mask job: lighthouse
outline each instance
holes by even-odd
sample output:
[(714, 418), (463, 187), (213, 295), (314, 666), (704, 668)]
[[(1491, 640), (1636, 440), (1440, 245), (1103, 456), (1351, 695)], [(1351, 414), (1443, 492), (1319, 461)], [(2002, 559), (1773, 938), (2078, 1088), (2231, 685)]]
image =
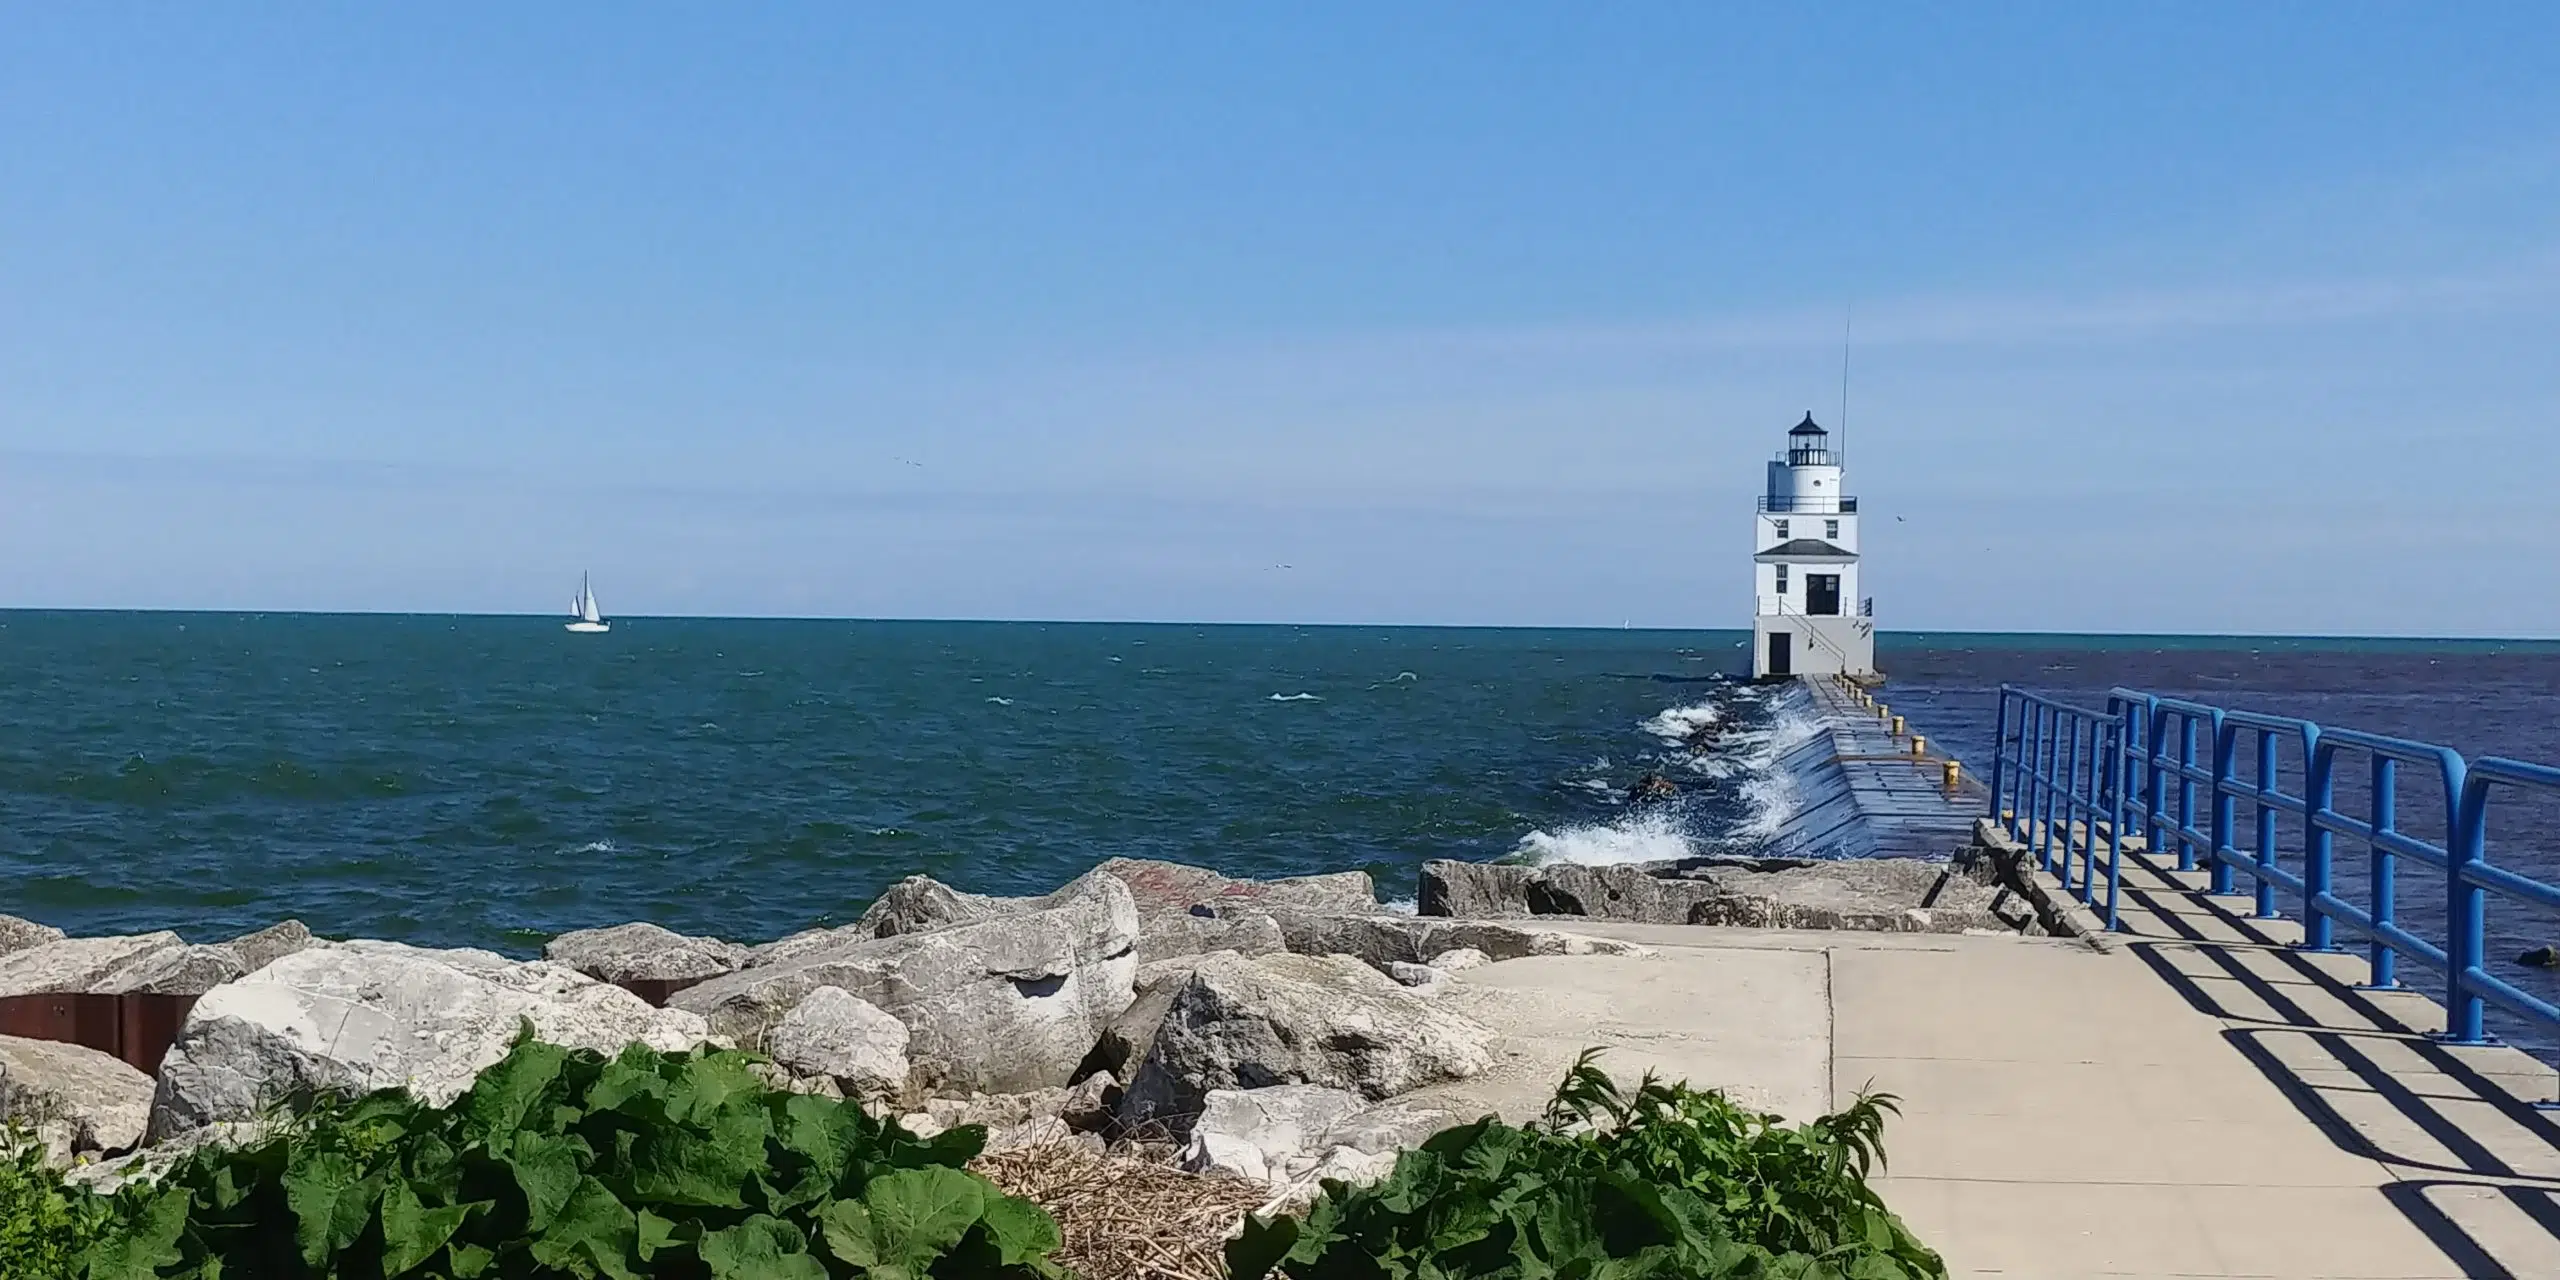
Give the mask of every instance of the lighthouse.
[(1828, 674), (1871, 675), (1874, 671), (1872, 601), (1859, 594), (1857, 500), (1844, 492), (1842, 458), (1809, 412), (1788, 434), (1785, 449), (1768, 463), (1766, 491), (1759, 500), (1755, 529), (1755, 613), (1753, 623), (1753, 675), (1760, 678)]

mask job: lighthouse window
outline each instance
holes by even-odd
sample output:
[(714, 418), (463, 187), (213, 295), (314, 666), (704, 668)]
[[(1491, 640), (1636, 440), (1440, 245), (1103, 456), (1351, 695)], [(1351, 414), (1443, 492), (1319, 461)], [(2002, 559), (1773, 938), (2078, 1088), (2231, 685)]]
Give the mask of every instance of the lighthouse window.
[(1840, 522), (1836, 519), (1825, 520), (1825, 538), (1835, 540), (1840, 537)]
[(1789, 521), (1785, 519), (1778, 519), (1773, 521), (1775, 536), (1780, 539), (1785, 539), (1789, 537)]
[(1788, 565), (1780, 564), (1775, 567), (1775, 583), (1776, 591), (1780, 594), (1785, 594), (1788, 589)]

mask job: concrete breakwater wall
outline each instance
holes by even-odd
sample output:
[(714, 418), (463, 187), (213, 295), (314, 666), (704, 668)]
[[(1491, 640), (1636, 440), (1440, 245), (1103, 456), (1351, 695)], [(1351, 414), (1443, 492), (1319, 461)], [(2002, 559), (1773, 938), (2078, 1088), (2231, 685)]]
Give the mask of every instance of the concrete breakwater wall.
[(1781, 723), (1797, 725), (1774, 768), (1777, 793), (1769, 851), (1780, 856), (1831, 859), (1896, 858), (1944, 859), (1974, 843), (1973, 819), (1981, 813), (1984, 791), (1964, 780), (1948, 786), (1945, 759), (1915, 748), (1912, 734), (1895, 732), (1891, 720), (1863, 703), (1856, 687), (1827, 677), (1803, 679), (1790, 688), (1779, 711)]

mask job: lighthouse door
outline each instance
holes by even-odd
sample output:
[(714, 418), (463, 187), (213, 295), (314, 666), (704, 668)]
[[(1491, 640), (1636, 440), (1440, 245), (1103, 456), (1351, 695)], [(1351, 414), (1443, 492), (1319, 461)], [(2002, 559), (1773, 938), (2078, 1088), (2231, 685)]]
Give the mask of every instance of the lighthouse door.
[(1766, 637), (1767, 650), (1766, 673), (1771, 676), (1788, 676), (1792, 674), (1791, 653), (1792, 634), (1784, 631), (1770, 631)]
[(1841, 613), (1840, 575), (1808, 574), (1806, 578), (1806, 597), (1805, 612), (1810, 615), (1835, 616)]

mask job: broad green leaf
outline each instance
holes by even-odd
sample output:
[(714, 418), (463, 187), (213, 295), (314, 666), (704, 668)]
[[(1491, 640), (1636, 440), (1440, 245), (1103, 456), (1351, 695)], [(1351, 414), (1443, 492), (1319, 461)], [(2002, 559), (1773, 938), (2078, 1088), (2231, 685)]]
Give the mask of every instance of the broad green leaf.
[(636, 1254), (642, 1262), (649, 1261), (658, 1250), (669, 1247), (677, 1242), (677, 1224), (644, 1208), (637, 1211), (636, 1220)]
[(619, 1280), (638, 1280), (630, 1264), (637, 1245), (637, 1217), (601, 1182), (589, 1176), (580, 1181), (547, 1229), (533, 1243), (529, 1251), (535, 1262), (583, 1276), (607, 1276)]
[(507, 1162), (527, 1203), (527, 1229), (539, 1233), (547, 1229), (579, 1186), (582, 1176), (580, 1158), (584, 1146), (572, 1139), (519, 1130), (514, 1133)]
[(217, 1210), (229, 1210), (239, 1207), (256, 1191), (258, 1184), (257, 1171), (231, 1165), (226, 1165), (215, 1171), (206, 1186), (208, 1207)]
[(521, 1037), (507, 1056), (483, 1072), (457, 1104), (471, 1133), (494, 1148), (503, 1145), (507, 1135), (517, 1130), (558, 1079), (569, 1050)]
[(604, 1067), (595, 1084), (586, 1094), (584, 1102), (592, 1110), (626, 1111), (636, 1116), (655, 1118), (664, 1116), (664, 1101), (670, 1089), (668, 1081), (660, 1074), (657, 1061), (647, 1054), (645, 1046), (634, 1046), (638, 1054), (629, 1051)]
[(987, 1196), (987, 1184), (962, 1170), (942, 1166), (899, 1170), (873, 1180), (864, 1188), (863, 1202), (869, 1213), (871, 1232), (882, 1264), (901, 1264), (917, 1272), (958, 1243), (981, 1216)]
[(1268, 1220), (1248, 1214), (1237, 1236), (1226, 1243), (1223, 1256), (1231, 1280), (1263, 1280), (1287, 1257), (1299, 1241), (1298, 1219), (1282, 1216)]
[(434, 1133), (419, 1133), (411, 1138), (403, 1165), (413, 1189), (425, 1200), (448, 1203), (460, 1198), (463, 1167), (460, 1155), (444, 1138)]
[(771, 1129), (767, 1113), (760, 1107), (738, 1106), (723, 1109), (712, 1118), (707, 1133), (667, 1124), (637, 1133), (630, 1149), (629, 1183), (636, 1200), (643, 1203), (712, 1208), (745, 1208), (744, 1191), (750, 1179), (767, 1167), (766, 1140)]
[(869, 1269), (880, 1266), (881, 1252), (873, 1234), (870, 1213), (859, 1200), (840, 1200), (827, 1205), (819, 1214), (822, 1233), (829, 1250), (839, 1260), (860, 1268)]
[(707, 1124), (733, 1099), (758, 1099), (768, 1088), (753, 1072), (744, 1055), (716, 1054), (690, 1059), (676, 1073), (666, 1102), (670, 1118), (682, 1123)]
[(422, 1204), (407, 1182), (394, 1179), (384, 1190), (380, 1211), (383, 1239), (383, 1274), (396, 1277), (414, 1269), (443, 1248), (471, 1211), (471, 1205), (442, 1205), (431, 1207)]
[(1058, 1224), (1047, 1212), (1029, 1200), (997, 1194), (985, 1196), (982, 1218), (1002, 1263), (1009, 1266), (1023, 1264), (1046, 1256), (1057, 1249), (1062, 1241)]
[(474, 1280), (488, 1271), (496, 1256), (492, 1250), (476, 1244), (455, 1244), (448, 1252), (448, 1268), (457, 1280)]
[(797, 1227), (768, 1215), (751, 1216), (736, 1227), (705, 1233), (698, 1246), (698, 1254), (714, 1280), (829, 1280), (825, 1266), (806, 1252), (806, 1239)]
[(295, 1236), (304, 1265), (324, 1271), (332, 1267), (337, 1255), (351, 1245), (369, 1224), (382, 1189), (380, 1176), (366, 1176), (351, 1156), (336, 1151), (315, 1151), (306, 1155), (287, 1170), (283, 1182), (287, 1203), (296, 1223)]
[(190, 1194), (180, 1188), (156, 1193), (144, 1191), (150, 1198), (141, 1201), (139, 1210), (122, 1219), (84, 1251), (81, 1267), (89, 1280), (157, 1280), (161, 1268), (178, 1264), (182, 1258), (179, 1241), (185, 1230), (192, 1202)]
[(785, 1149), (810, 1162), (831, 1184), (842, 1176), (847, 1164), (847, 1155), (859, 1137), (861, 1121), (858, 1105), (805, 1094), (790, 1094), (782, 1104), (775, 1135)]

